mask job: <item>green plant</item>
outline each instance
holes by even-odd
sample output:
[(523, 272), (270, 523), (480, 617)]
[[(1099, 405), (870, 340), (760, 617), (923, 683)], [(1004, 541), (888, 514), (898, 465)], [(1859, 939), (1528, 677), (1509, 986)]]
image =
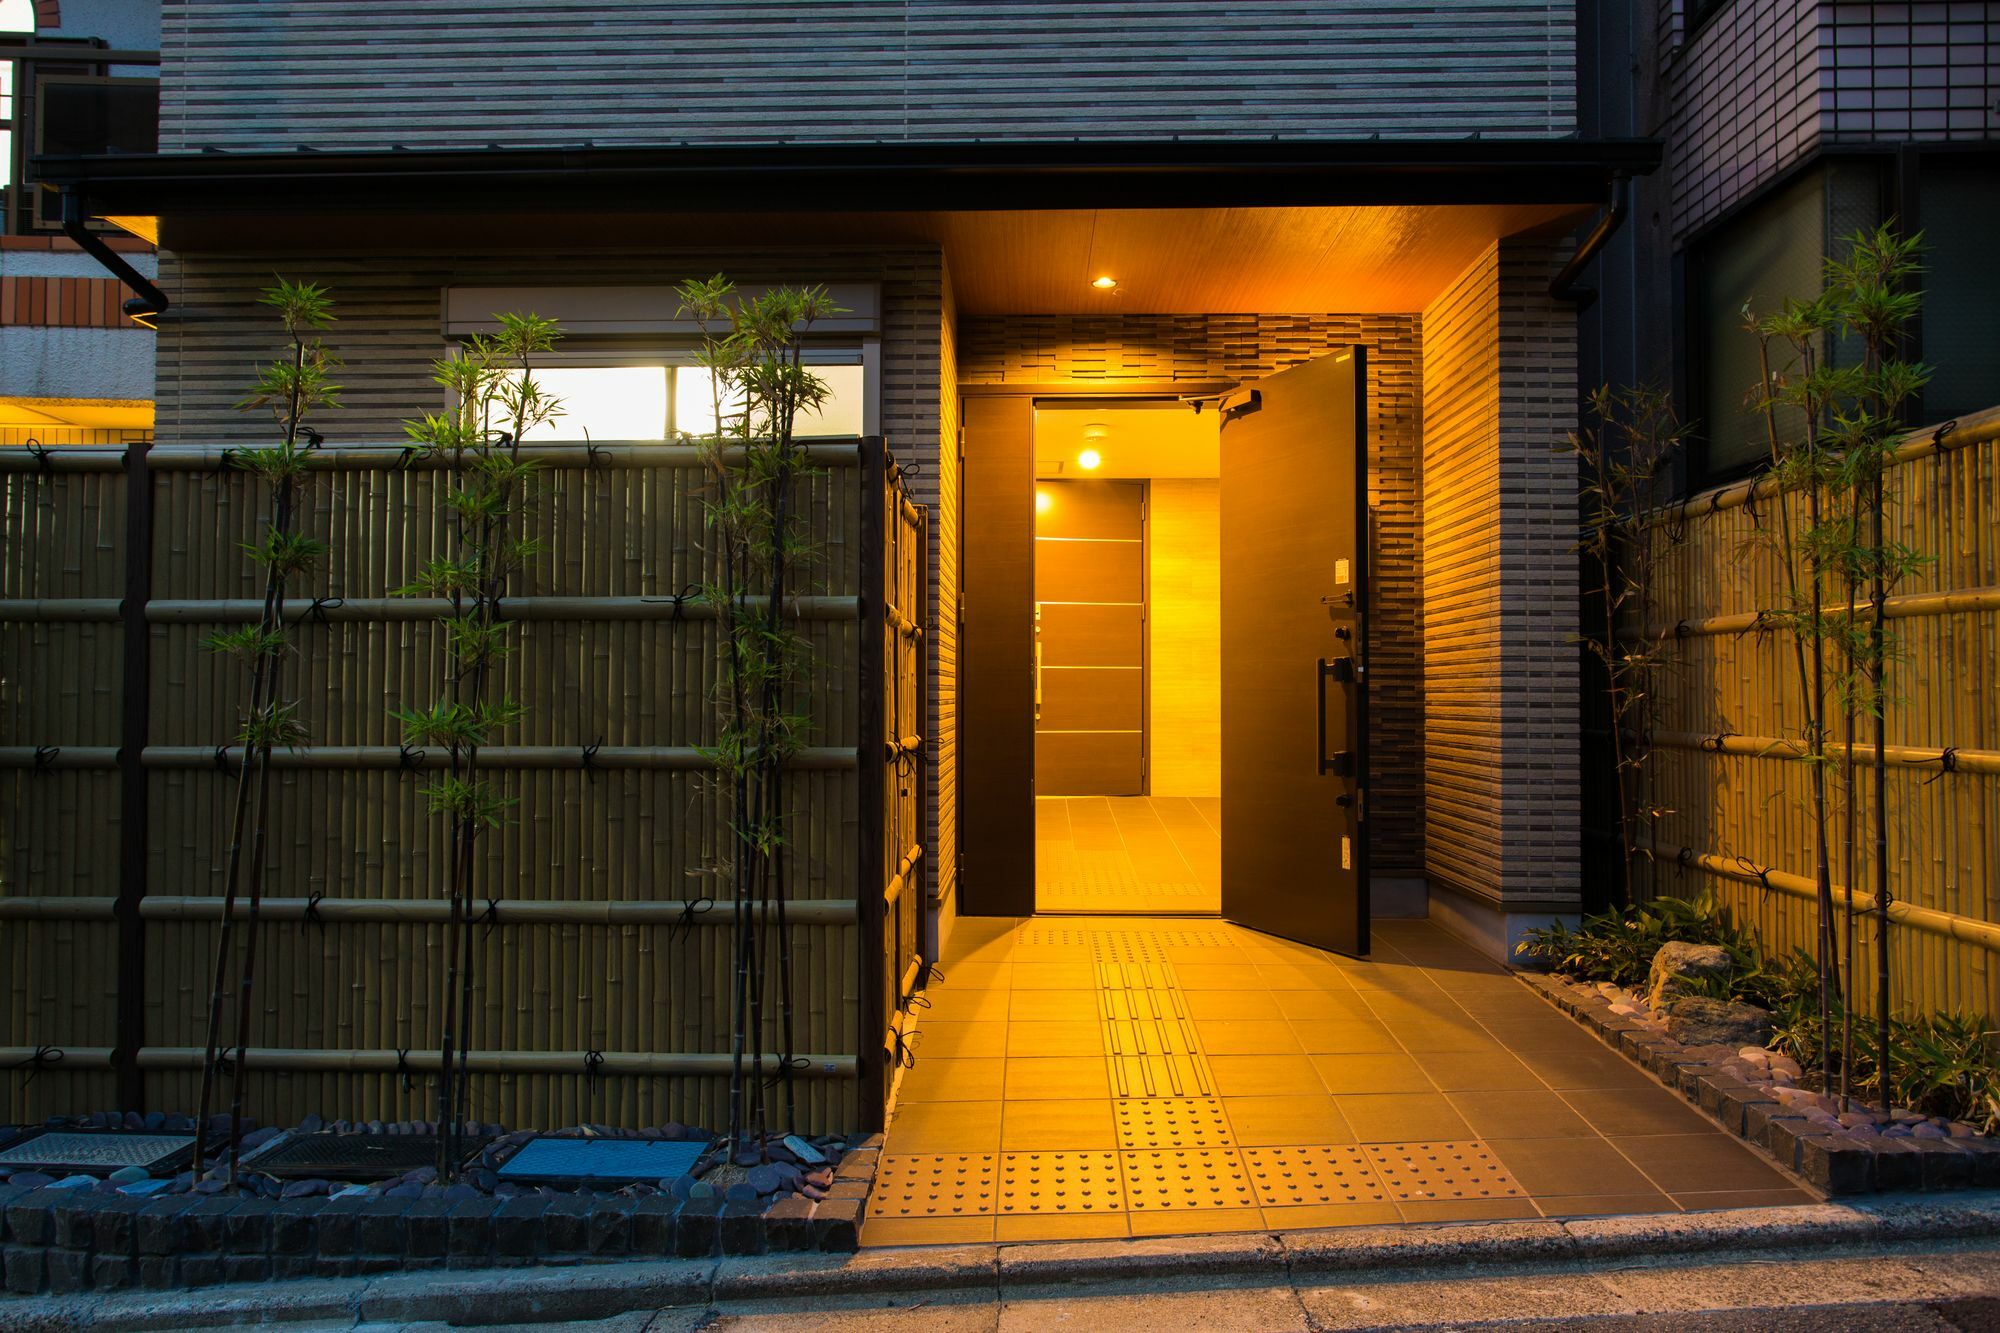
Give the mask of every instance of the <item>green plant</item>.
[(1645, 983), (1654, 956), (1665, 943), (1676, 942), (1719, 945), (1729, 950), (1740, 967), (1757, 955), (1755, 939), (1737, 928), (1710, 897), (1695, 901), (1661, 898), (1584, 917), (1574, 930), (1560, 922), (1527, 931), (1516, 951), (1519, 956), (1548, 968), (1591, 981), (1605, 981), (1628, 987)]
[(805, 451), (794, 436), (799, 415), (823, 404), (828, 386), (803, 364), (804, 337), (814, 322), (840, 312), (823, 288), (776, 287), (750, 297), (719, 275), (679, 286), (682, 309), (702, 331), (697, 360), (709, 375), (713, 430), (696, 437), (711, 489), (705, 503), (714, 578), (701, 589), (720, 620), (724, 669), (715, 699), (718, 725), (715, 743), (703, 750), (729, 811), (730, 843), (713, 871), (731, 887), (734, 981), (728, 1135), (731, 1152), (740, 1162), (762, 1159), (767, 1117), (763, 1072), (767, 1001), (777, 1007), (777, 1081), (783, 1086), (787, 1122), (796, 1122), (795, 1068), (786, 849), (785, 768), (812, 723), (794, 704), (794, 685), (809, 659), (808, 644), (787, 620), (785, 598), (795, 593), (814, 549), (791, 509), (799, 483), (810, 474)]
[(429, 808), (447, 825), (449, 849), (447, 967), (442, 1002), (437, 1122), (440, 1178), (451, 1179), (461, 1157), (456, 1144), (468, 1114), (471, 1033), (479, 837), (504, 823), (514, 799), (502, 794), (480, 768), (480, 749), (522, 718), (526, 709), (508, 696), (488, 697), (489, 678), (510, 650), (514, 627), (501, 608), (513, 576), (540, 551), (539, 544), (516, 530), (529, 501), (536, 465), (519, 452), (523, 436), (561, 414), (560, 402), (544, 392), (533, 376), (534, 361), (561, 337), (555, 322), (530, 314), (497, 314), (498, 333), (475, 335), (433, 365), (433, 381), (451, 397), (447, 410), (404, 423), (414, 455), (437, 463), (446, 475), (436, 494), (446, 551), (431, 557), (396, 595), (440, 599), (446, 604), (437, 622), (443, 661), (442, 698), (392, 712), (406, 746), (443, 748), (448, 758), (445, 776), (423, 789)]
[(1593, 573), (1599, 623), (1582, 641), (1601, 667), (1609, 712), (1622, 856), (1617, 890), (1620, 903), (1629, 900), (1632, 867), (1639, 852), (1636, 829), (1641, 819), (1651, 823), (1669, 812), (1648, 800), (1653, 704), (1660, 676), (1672, 665), (1673, 630), (1650, 625), (1661, 529), (1650, 518), (1663, 486), (1670, 483), (1688, 431), (1674, 419), (1669, 395), (1655, 388), (1616, 389), (1606, 386), (1590, 394), (1588, 412), (1595, 424), (1569, 435), (1566, 447), (1581, 466), (1581, 531), (1577, 547)]
[(330, 380), (331, 357), (315, 333), (333, 322), (331, 297), (318, 285), (279, 278), (259, 299), (277, 312), (289, 344), (286, 355), (263, 366), (240, 409), (269, 409), (281, 435), (278, 444), (234, 452), (234, 463), (266, 486), (270, 503), (258, 538), (242, 548), (263, 575), (263, 591), (256, 622), (207, 637), (206, 646), (249, 667), (249, 692), (237, 738), (241, 751), (224, 874), (224, 899), (207, 1020), (196, 1123), (195, 1170), (205, 1165), (216, 1079), (225, 1055), (221, 1040), (230, 966), (235, 953), (236, 901), (247, 883), (248, 900), (236, 989), (236, 1021), (229, 1128), (231, 1190), (237, 1181), (269, 817), (271, 752), (275, 747), (299, 748), (309, 739), (296, 701), (282, 698), (282, 667), (291, 648), (284, 600), (294, 581), (313, 572), (328, 550), (326, 544), (299, 531), (299, 494), (308, 479), (308, 456), (320, 437), (304, 425), (314, 411), (338, 405), (339, 387)]

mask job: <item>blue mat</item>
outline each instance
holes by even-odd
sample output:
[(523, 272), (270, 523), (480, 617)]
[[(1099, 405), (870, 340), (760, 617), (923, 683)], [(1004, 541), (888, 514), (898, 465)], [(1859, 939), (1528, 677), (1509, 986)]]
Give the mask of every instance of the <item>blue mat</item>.
[(705, 1143), (684, 1141), (582, 1139), (544, 1137), (529, 1141), (496, 1172), (500, 1179), (524, 1183), (610, 1185), (671, 1180), (685, 1174), (707, 1148)]

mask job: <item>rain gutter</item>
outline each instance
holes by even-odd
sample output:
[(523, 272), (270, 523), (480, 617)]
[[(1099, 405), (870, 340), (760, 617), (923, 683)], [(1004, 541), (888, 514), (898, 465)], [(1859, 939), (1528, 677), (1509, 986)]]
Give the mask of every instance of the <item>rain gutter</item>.
[(1580, 309), (1596, 301), (1596, 288), (1576, 285), (1585, 268), (1623, 223), (1629, 213), (1630, 193), (1630, 175), (1620, 172), (1613, 175), (1610, 202), (1592, 230), (1549, 284), (1548, 293), (1552, 299), (1574, 302)]
[(81, 197), (74, 188), (64, 188), (62, 195), (62, 229), (65, 235), (76, 243), (135, 294), (123, 303), (122, 310), (127, 317), (146, 328), (155, 328), (157, 318), (169, 308), (170, 302), (157, 286), (137, 271), (85, 225), (86, 214)]

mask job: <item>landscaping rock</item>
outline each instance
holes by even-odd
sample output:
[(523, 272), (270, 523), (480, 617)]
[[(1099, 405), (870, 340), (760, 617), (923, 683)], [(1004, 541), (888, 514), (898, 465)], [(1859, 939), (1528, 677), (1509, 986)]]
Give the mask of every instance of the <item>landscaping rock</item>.
[(1688, 983), (1729, 976), (1733, 969), (1733, 961), (1728, 951), (1720, 946), (1695, 944), (1675, 941), (1662, 946), (1655, 955), (1650, 970), (1647, 996), (1648, 1004), (1655, 1009), (1661, 1008), (1665, 997), (1686, 988)]
[(1713, 1045), (1745, 1045), (1770, 1038), (1770, 1013), (1738, 1001), (1718, 1001), (1697, 995), (1683, 995), (1666, 1008), (1666, 1030), (1673, 1040), (1695, 1048)]

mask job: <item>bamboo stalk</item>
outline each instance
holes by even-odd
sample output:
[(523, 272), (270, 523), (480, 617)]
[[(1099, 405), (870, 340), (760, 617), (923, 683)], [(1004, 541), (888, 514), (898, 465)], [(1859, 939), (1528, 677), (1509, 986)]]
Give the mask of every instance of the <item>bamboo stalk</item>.
[[(1883, 608), (1886, 619), (1941, 616), (2000, 610), (2000, 586), (1899, 595), (1886, 598)], [(1731, 635), (1739, 636), (1764, 630), (1770, 624), (1771, 610), (1726, 614), (1649, 627), (1647, 632), (1682, 638)], [(1829, 619), (1873, 614), (1872, 603), (1856, 601), (1846, 606), (1828, 606), (1823, 614)]]

